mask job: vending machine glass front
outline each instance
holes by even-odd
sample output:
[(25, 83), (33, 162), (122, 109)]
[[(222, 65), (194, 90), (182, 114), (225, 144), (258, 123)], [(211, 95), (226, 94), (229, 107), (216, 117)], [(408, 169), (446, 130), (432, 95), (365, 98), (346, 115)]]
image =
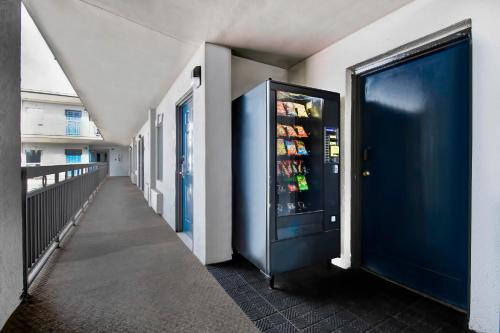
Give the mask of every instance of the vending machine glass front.
[(324, 99), (320, 98), (277, 90), (276, 97), (276, 198), (277, 239), (289, 238), (318, 231), (321, 227), (323, 206), (323, 153), (324, 149), (323, 130)]

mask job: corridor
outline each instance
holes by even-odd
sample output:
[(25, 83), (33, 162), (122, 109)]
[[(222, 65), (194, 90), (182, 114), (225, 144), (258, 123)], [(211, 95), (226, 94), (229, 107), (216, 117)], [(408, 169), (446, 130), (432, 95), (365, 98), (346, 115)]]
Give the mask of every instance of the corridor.
[(4, 332), (171, 332), (250, 332), (257, 329), (227, 294), (207, 270), (190, 252), (165, 222), (148, 207), (140, 191), (125, 177), (113, 177), (107, 179), (79, 224), (52, 257), (31, 287), (29, 301), (20, 305), (5, 325)]

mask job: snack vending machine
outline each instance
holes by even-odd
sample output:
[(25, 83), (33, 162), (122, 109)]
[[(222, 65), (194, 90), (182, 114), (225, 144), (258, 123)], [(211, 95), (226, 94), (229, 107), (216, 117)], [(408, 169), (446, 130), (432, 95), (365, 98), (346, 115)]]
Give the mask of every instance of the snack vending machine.
[(233, 190), (233, 249), (255, 265), (269, 278), (272, 287), (275, 274), (322, 262), (327, 262), (340, 255), (340, 161), (339, 94), (332, 92), (293, 85), (268, 80), (233, 101), (232, 120)]

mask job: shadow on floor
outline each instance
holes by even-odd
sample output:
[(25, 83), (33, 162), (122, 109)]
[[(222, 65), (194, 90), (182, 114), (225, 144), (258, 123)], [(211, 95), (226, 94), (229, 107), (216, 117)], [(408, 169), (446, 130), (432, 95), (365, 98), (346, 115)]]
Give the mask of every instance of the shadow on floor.
[(261, 331), (270, 332), (441, 332), (468, 332), (466, 315), (367, 273), (363, 271), (321, 267), (312, 267), (276, 276), (275, 290), (269, 289), (267, 280), (257, 269), (244, 259), (239, 257), (230, 262), (209, 266), (209, 270), (219, 283)]

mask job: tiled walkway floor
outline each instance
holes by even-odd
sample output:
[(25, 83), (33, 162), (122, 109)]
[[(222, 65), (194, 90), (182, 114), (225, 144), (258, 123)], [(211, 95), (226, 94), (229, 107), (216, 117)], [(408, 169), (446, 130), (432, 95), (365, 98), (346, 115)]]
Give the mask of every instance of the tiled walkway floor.
[(466, 316), (460, 313), (393, 284), (361, 271), (346, 271), (336, 268), (316, 267), (295, 271), (276, 277), (276, 290), (269, 289), (267, 281), (257, 269), (243, 259), (238, 259), (228, 263), (209, 266), (209, 270), (234, 300), (261, 331), (270, 332), (395, 332), (466, 332)]
[(4, 328), (4, 332), (250, 332), (257, 329), (196, 258), (191, 253), (166, 223), (148, 207), (141, 192), (125, 178), (108, 178), (104, 184), (74, 233), (56, 253), (30, 290), (31, 296), (29, 302), (22, 304), (11, 317)]

